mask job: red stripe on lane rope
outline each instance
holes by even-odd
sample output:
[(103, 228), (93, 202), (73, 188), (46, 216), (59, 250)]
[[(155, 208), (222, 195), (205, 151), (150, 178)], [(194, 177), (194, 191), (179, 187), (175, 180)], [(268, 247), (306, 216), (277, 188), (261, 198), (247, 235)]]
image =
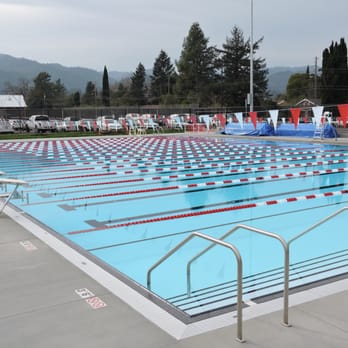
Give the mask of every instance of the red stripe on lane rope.
[(88, 229), (68, 232), (68, 235), (74, 235), (86, 233), (97, 232), (102, 230), (106, 230), (134, 225), (144, 224), (178, 219), (213, 214), (239, 210), (243, 209), (254, 208), (260, 206), (266, 206), (279, 204), (284, 203), (288, 203), (317, 198), (322, 198), (322, 197), (343, 195), (348, 193), (348, 190), (343, 190), (339, 191), (329, 192), (321, 194), (311, 195), (296, 197), (291, 197), (284, 199), (274, 200), (236, 206), (233, 206), (222, 208), (206, 210), (198, 212), (193, 212), (175, 215), (165, 216), (151, 219), (139, 220), (107, 226), (100, 227)]
[[(283, 179), (300, 177), (305, 176), (319, 175), (326, 174), (327, 170), (321, 171), (306, 172), (294, 173), (288, 173), (280, 175), (272, 176), (268, 176), (248, 178), (242, 178), (234, 180), (227, 180), (212, 182), (194, 183), (182, 185), (177, 185), (169, 186), (162, 189), (164, 190), (174, 190), (181, 189), (183, 190), (193, 188), (209, 186), (219, 186), (237, 184), (239, 183), (244, 184), (248, 183), (273, 180), (274, 179)], [(161, 188), (150, 188), (146, 189), (133, 191), (125, 191), (112, 194), (101, 195), (100, 197), (110, 197), (120, 195), (124, 195), (138, 193), (147, 193), (152, 192), (161, 191)], [(80, 200), (85, 199), (96, 198), (99, 196), (85, 196), (74, 199), (69, 200)], [(339, 171), (335, 168), (334, 170), (330, 170), (329, 174), (334, 173)], [(348, 171), (348, 168), (343, 168), (342, 167), (343, 171)], [(122, 182), (132, 182), (132, 180), (126, 181), (126, 180)], [(143, 177), (140, 181), (144, 181)], [(155, 179), (162, 179), (159, 177)], [(80, 185), (75, 187), (81, 187)], [(99, 185), (103, 183), (98, 183)]]
[(70, 232), (67, 234), (72, 235), (86, 233), (115, 228), (124, 227), (132, 225), (143, 224), (171, 220), (183, 218), (198, 216), (230, 211), (256, 207), (256, 204), (248, 204), (246, 205), (236, 206), (209, 210), (198, 212), (188, 213), (171, 216), (167, 216), (156, 218), (151, 219), (134, 221), (110, 226), (106, 226), (83, 230)]

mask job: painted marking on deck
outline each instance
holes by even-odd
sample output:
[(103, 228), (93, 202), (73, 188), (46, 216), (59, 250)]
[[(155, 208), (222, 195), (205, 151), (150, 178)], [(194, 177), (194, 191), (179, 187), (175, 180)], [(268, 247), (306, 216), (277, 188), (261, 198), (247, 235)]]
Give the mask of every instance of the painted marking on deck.
[(25, 250), (30, 251), (34, 251), (38, 249), (32, 242), (27, 240), (28, 241), (22, 241), (18, 243), (23, 246)]
[(93, 309), (97, 309), (102, 308), (107, 306), (107, 304), (98, 297), (96, 296), (94, 297), (92, 297), (85, 300), (91, 307)]
[(75, 293), (83, 299), (86, 299), (91, 298), (95, 296), (91, 291), (86, 288), (80, 288), (82, 289), (77, 289), (76, 288)]

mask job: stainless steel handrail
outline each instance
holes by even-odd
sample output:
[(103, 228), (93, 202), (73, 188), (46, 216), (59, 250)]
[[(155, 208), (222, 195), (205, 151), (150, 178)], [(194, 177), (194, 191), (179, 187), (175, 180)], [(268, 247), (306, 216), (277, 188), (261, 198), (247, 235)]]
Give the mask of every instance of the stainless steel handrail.
[(11, 185), (15, 185), (15, 186), (11, 192), (1, 196), (7, 199), (5, 201), (2, 205), (0, 209), (0, 215), (1, 215), (6, 206), (17, 190), (17, 188), (21, 185), (27, 185), (27, 182), (22, 180), (17, 179), (5, 178), (0, 178), (0, 184), (4, 184), (5, 185), (9, 184)]
[(216, 244), (213, 245), (218, 244), (231, 250), (234, 254), (236, 258), (237, 264), (237, 283), (238, 281), (237, 293), (237, 341), (244, 342), (243, 338), (242, 325), (242, 273), (242, 259), (240, 254), (238, 250), (234, 245), (198, 232), (194, 232), (187, 237), (165, 255), (151, 267), (149, 269), (147, 273), (147, 288), (151, 291), (151, 275), (152, 271), (156, 268), (163, 262), (167, 259), (188, 242), (195, 237), (203, 238)]
[[(235, 232), (240, 229), (244, 229), (260, 234), (273, 238), (277, 240), (282, 244), (284, 251), (284, 285), (283, 316), (283, 325), (289, 326), (288, 320), (289, 288), (289, 250), (288, 243), (284, 239), (284, 238), (276, 234), (263, 230), (245, 225), (239, 224), (227, 232), (218, 239), (222, 240), (226, 238)], [(191, 264), (205, 253), (217, 244), (212, 244), (206, 248), (199, 253), (194, 257), (187, 263), (187, 276), (188, 294), (190, 297), (191, 291)]]
[(347, 210), (348, 210), (348, 207), (343, 207), (325, 218), (324, 218), (311, 226), (305, 230), (289, 240), (288, 243), (289, 247), (291, 243), (303, 236), (317, 227), (322, 224), (336, 216)]
[[(288, 319), (289, 315), (289, 273), (290, 261), (289, 263), (290, 255), (290, 245), (295, 241), (324, 223), (345, 211), (348, 210), (348, 207), (344, 207), (335, 212), (323, 219), (319, 221), (292, 238), (287, 242), (280, 236), (276, 234), (266, 231), (245, 225), (240, 224), (236, 226), (232, 229), (219, 238), (224, 239), (239, 229), (243, 228), (247, 230), (265, 235), (276, 239), (280, 241), (283, 247), (284, 251), (284, 280), (283, 319), (283, 325), (287, 326), (291, 326)], [(191, 264), (197, 259), (214, 246), (213, 244), (203, 250), (188, 262), (187, 267), (187, 273), (188, 295), (190, 295), (191, 291), (191, 282), (190, 278), (191, 270)]]
[(242, 259), (237, 248), (231, 244), (222, 242), (221, 239), (227, 238), (230, 235), (239, 229), (244, 229), (270, 237), (276, 239), (282, 244), (284, 251), (284, 278), (283, 325), (290, 326), (288, 322), (289, 306), (289, 273), (290, 245), (295, 241), (324, 223), (345, 211), (348, 210), (348, 207), (344, 207), (335, 212), (314, 224), (286, 242), (284, 238), (276, 234), (256, 228), (241, 224), (236, 226), (218, 239), (195, 232), (185, 239), (170, 251), (149, 269), (147, 276), (147, 285), (149, 290), (151, 290), (151, 272), (159, 265), (173, 254), (185, 244), (194, 237), (197, 236), (213, 242), (214, 243), (203, 250), (188, 262), (187, 267), (187, 292), (189, 297), (191, 294), (191, 264), (201, 256), (217, 244), (219, 244), (229, 248), (233, 251), (236, 257), (238, 265), (238, 291), (237, 314), (238, 322), (237, 341), (244, 342), (242, 338)]

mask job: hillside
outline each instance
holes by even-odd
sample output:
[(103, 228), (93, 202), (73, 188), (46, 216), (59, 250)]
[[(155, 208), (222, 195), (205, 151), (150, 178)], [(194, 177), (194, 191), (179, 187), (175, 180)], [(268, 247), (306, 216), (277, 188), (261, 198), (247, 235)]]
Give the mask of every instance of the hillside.
[(307, 68), (306, 66), (301, 66), (303, 67), (277, 67), (269, 68), (268, 71), (269, 69), (268, 82), (269, 80), (268, 86), (269, 90), (273, 96), (277, 96), (279, 94), (285, 93), (288, 81), (291, 75), (295, 74), (296, 73), (305, 73)]
[[(31, 82), (41, 72), (47, 72), (51, 77), (52, 81), (59, 79), (69, 91), (75, 91), (77, 90), (84, 91), (88, 82), (91, 81), (96, 82), (97, 86), (101, 88), (102, 80), (102, 72), (91, 69), (79, 67), (68, 67), (58, 64), (46, 64), (23, 58), (16, 58), (12, 56), (4, 54), (0, 54), (0, 93), (4, 93), (6, 82), (16, 86), (22, 78)], [(274, 67), (269, 69), (269, 91), (275, 96), (281, 93), (285, 93), (287, 83), (290, 76), (295, 73), (306, 71), (306, 67)], [(132, 72), (108, 71), (110, 84), (122, 80), (131, 76)], [(151, 70), (147, 70), (148, 74)]]
[[(47, 72), (51, 77), (52, 81), (60, 79), (67, 89), (72, 91), (77, 90), (85, 91), (87, 81), (95, 81), (100, 87), (102, 79), (102, 73), (94, 70), (80, 67), (66, 67), (59, 64), (45, 64), (23, 58), (17, 58), (4, 54), (0, 54), (0, 91), (3, 92), (6, 82), (9, 82), (14, 85), (18, 84), (20, 79), (25, 79), (31, 82), (40, 72)], [(111, 77), (109, 82), (114, 82)]]

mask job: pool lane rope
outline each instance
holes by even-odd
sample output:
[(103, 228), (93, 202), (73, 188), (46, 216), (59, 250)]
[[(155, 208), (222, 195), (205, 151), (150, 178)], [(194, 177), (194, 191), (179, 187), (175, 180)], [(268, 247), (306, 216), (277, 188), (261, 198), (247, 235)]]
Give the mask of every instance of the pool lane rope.
[(93, 199), (119, 196), (124, 195), (128, 195), (146, 193), (160, 192), (172, 190), (185, 190), (210, 187), (221, 187), (225, 185), (234, 185), (247, 184), (257, 182), (269, 182), (267, 181), (286, 179), (321, 175), (338, 173), (347, 172), (348, 168), (337, 168), (339, 169), (317, 170), (309, 172), (288, 173), (284, 174), (263, 176), (259, 177), (243, 178), (232, 180), (233, 179), (218, 181), (211, 181), (200, 183), (194, 183), (182, 185), (174, 185), (165, 187), (161, 187), (118, 192), (95, 195), (92, 195), (80, 197), (67, 198), (63, 201), (73, 201)]
[[(280, 174), (276, 174), (264, 176), (260, 176), (247, 178), (247, 177), (236, 179), (227, 179), (219, 181), (208, 181), (200, 183), (194, 183), (151, 188), (126, 191), (117, 192), (102, 194), (68, 198), (64, 198), (64, 200), (44, 201), (43, 202), (31, 203), (28, 205), (35, 205), (51, 203), (58, 203), (64, 201), (73, 201), (93, 199), (137, 194), (169, 191), (174, 190), (190, 190), (210, 187), (219, 188), (219, 187), (236, 185), (251, 184), (257, 182), (268, 182), (272, 180), (279, 180), (304, 177), (313, 177), (321, 175), (340, 173), (347, 172), (348, 168), (339, 168), (335, 169), (316, 170), (308, 172), (300, 172)], [(143, 182), (145, 180), (137, 179), (133, 180), (125, 180), (121, 183), (129, 182), (133, 182), (136, 180), (139, 182)], [(115, 181), (116, 182), (104, 183), (102, 185), (117, 184), (121, 182)], [(181, 179), (177, 176), (170, 176), (171, 179)], [(261, 169), (264, 170), (277, 169), (272, 167)], [(162, 177), (150, 178), (153, 180), (158, 180)], [(64, 194), (65, 195), (70, 193), (68, 192), (61, 192), (60, 195)], [(92, 186), (96, 186), (102, 183), (93, 183)], [(212, 174), (202, 172), (201, 175), (207, 175)], [(70, 186), (70, 188), (75, 188), (78, 186)], [(220, 172), (214, 172), (220, 174)]]
[[(50, 177), (38, 178), (30, 181), (30, 183), (34, 182), (51, 181), (58, 180), (77, 179), (81, 179), (91, 177), (105, 176), (116, 175), (126, 175), (149, 174), (175, 171), (175, 172), (189, 169), (192, 170), (206, 168), (224, 168), (228, 167), (232, 170), (232, 166), (254, 165), (275, 163), (282, 162), (288, 162), (302, 160), (307, 160), (317, 158), (316, 156), (302, 156), (300, 157), (284, 157), (279, 160), (273, 159), (268, 159), (256, 161), (251, 160), (247, 161), (226, 162), (222, 163), (212, 163), (208, 166), (204, 164), (192, 165), (178, 166), (166, 168), (161, 167), (152, 169), (143, 169), (120, 171), (111, 171), (99, 173), (91, 173), (78, 175), (74, 175), (59, 177)], [(328, 158), (343, 157), (343, 154), (332, 154), (330, 155), (325, 155), (319, 157), (321, 158)], [(304, 164), (305, 165), (310, 166), (315, 165), (315, 163), (319, 163), (319, 165), (325, 162), (320, 161), (318, 162), (309, 162)], [(287, 164), (282, 167), (289, 168), (292, 164)], [(300, 163), (293, 165), (298, 167), (303, 165)], [(348, 160), (343, 160), (339, 163), (347, 162)], [(332, 164), (329, 160), (328, 164)], [(245, 169), (241, 169), (242, 172)]]
[[(154, 166), (159, 165), (164, 166), (185, 165), (184, 168), (191, 168), (187, 166), (189, 165), (193, 167), (196, 165), (203, 165), (208, 162), (244, 160), (235, 163), (253, 164), (256, 163), (265, 163), (286, 161), (301, 160), (324, 158), (343, 157), (347, 157), (348, 153), (323, 154), (321, 151), (321, 155), (313, 155), (314, 152), (297, 152), (281, 153), (281, 156), (290, 155), (289, 157), (273, 158), (270, 160), (254, 160), (259, 158), (263, 158), (266, 156), (251, 156), (247, 155), (229, 156), (222, 157), (221, 154), (213, 156), (210, 154), (205, 154), (204, 158), (194, 159), (196, 158), (191, 159), (163, 161), (163, 160), (150, 162), (155, 158), (142, 159), (139, 164), (139, 159), (135, 158), (125, 161), (128, 165), (121, 164), (115, 166), (114, 164), (117, 160), (91, 161), (76, 161), (75, 165), (78, 166), (82, 164), (85, 165), (98, 165), (102, 164), (102, 169), (113, 169), (114, 171), (118, 169), (124, 168), (132, 170), (136, 167), (143, 166)], [(50, 171), (37, 173), (39, 175), (46, 175), (50, 173)], [(212, 162), (211, 166), (218, 165), (213, 163)], [(302, 156), (294, 157), (295, 154)], [(36, 173), (32, 173), (30, 175), (36, 175)], [(274, 154), (266, 154), (269, 156)], [(311, 157), (307, 154), (312, 154)], [(121, 173), (116, 173), (117, 174), (123, 174)]]
[(83, 230), (73, 231), (66, 233), (69, 235), (75, 235), (87, 233), (98, 232), (98, 231), (114, 229), (122, 227), (128, 227), (134, 225), (153, 223), (185, 218), (200, 216), (205, 215), (235, 211), (243, 209), (247, 209), (265, 206), (271, 206), (279, 204), (297, 202), (301, 201), (338, 196), (347, 194), (348, 190), (338, 190), (340, 191), (327, 192), (319, 194), (314, 194), (302, 196), (285, 198), (283, 199), (271, 200), (247, 204), (214, 209), (204, 210), (203, 211), (186, 213), (175, 215), (162, 216), (162, 217), (147, 219), (132, 221), (130, 221), (113, 225), (97, 227)]
[[(324, 161), (305, 163), (287, 164), (276, 166), (256, 167), (252, 167), (236, 169), (225, 170), (211, 171), (207, 171), (196, 173), (179, 174), (165, 175), (153, 177), (141, 178), (129, 179), (105, 182), (91, 183), (82, 184), (66, 186), (59, 187), (54, 189), (62, 189), (84, 187), (96, 186), (114, 184), (128, 183), (135, 182), (149, 182), (153, 181), (160, 182), (164, 182), (189, 179), (195, 178), (196, 179), (213, 176), (221, 176), (235, 174), (233, 175), (244, 173), (255, 173), (268, 171), (272, 170), (272, 171), (284, 169), (298, 168), (302, 168), (327, 165), (348, 163), (348, 160), (331, 160), (329, 161)], [(313, 171), (306, 174), (315, 173), (316, 176), (317, 171)], [(285, 174), (283, 175), (291, 176), (291, 174)], [(252, 178), (248, 179), (252, 181)]]

